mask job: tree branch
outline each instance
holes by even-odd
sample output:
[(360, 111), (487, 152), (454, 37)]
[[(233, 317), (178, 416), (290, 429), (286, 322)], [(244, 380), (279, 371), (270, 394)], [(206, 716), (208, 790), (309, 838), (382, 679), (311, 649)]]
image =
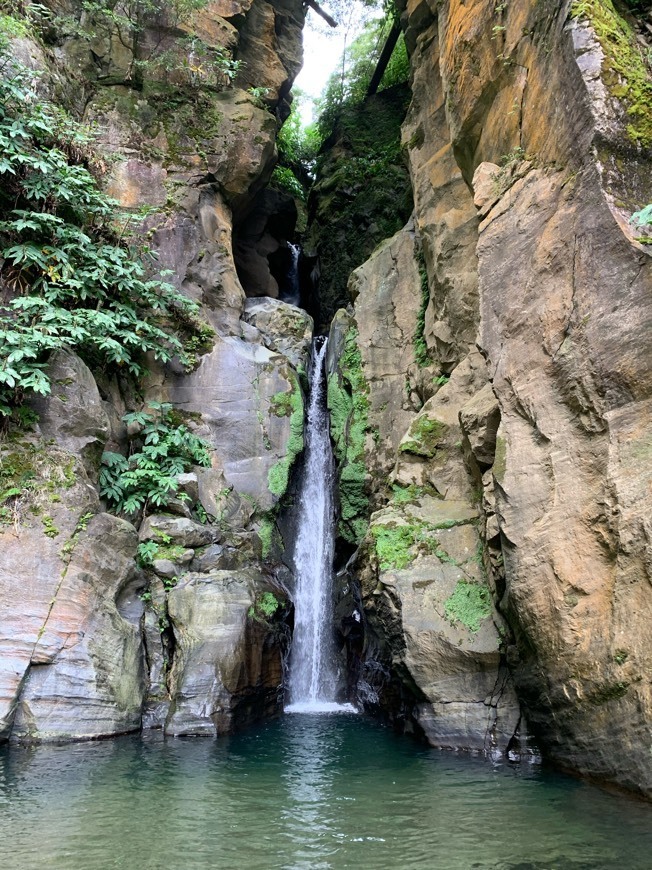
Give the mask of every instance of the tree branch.
[(316, 0), (307, 0), (306, 5), (311, 8), (319, 15), (333, 28), (338, 26), (336, 21), (324, 10), (320, 7)]

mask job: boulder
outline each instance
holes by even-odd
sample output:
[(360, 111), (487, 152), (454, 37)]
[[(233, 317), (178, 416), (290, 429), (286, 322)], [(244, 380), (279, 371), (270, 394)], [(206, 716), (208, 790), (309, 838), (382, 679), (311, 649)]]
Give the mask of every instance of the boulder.
[[(140, 729), (145, 684), (144, 655), (139, 625), (142, 608), (125, 608), (126, 619), (119, 610), (121, 597), (130, 584), (139, 582), (135, 572), (136, 532), (131, 524), (104, 513), (75, 524), (80, 515), (68, 504), (69, 521), (63, 517), (59, 535), (66, 540), (43, 539), (43, 531), (34, 528), (22, 531), (19, 541), (9, 541), (2, 548), (2, 632), (2, 737), (19, 742), (33, 742), (96, 738)], [(14, 560), (17, 549), (34, 555)]]
[(424, 495), (405, 505), (390, 506), (374, 514), (364, 546), (368, 562), (362, 573), (362, 601), (367, 624), (367, 657), (362, 671), (366, 684), (373, 689), (378, 707), (395, 716), (394, 686), (398, 681), (407, 711), (433, 746), (505, 754), (515, 739), (520, 720), (520, 709), (501, 650), (500, 619), (494, 609), (482, 562), (482, 547), (477, 528), (478, 512), (464, 502), (442, 501)]
[(260, 718), (281, 713), (283, 691), (282, 644), (272, 624), (255, 615), (256, 597), (266, 589), (262, 577), (253, 568), (237, 571), (214, 570), (207, 574), (189, 574), (169, 592), (168, 612), (175, 639), (174, 658), (168, 682), (171, 702), (164, 732), (171, 735), (222, 735)]
[(311, 317), (302, 309), (276, 299), (260, 298), (246, 299), (243, 317), (245, 321), (253, 325), (261, 334), (264, 345), (273, 351), (286, 357), (295, 370), (306, 370), (309, 362), (314, 325)]
[(51, 384), (51, 394), (47, 396), (35, 396), (29, 400), (29, 406), (38, 414), (40, 431), (44, 438), (54, 440), (61, 449), (69, 451), (82, 457), (90, 473), (96, 474), (103, 449), (110, 432), (109, 420), (101, 399), (95, 379), (86, 364), (75, 354), (64, 350), (53, 353), (49, 360), (48, 373)]

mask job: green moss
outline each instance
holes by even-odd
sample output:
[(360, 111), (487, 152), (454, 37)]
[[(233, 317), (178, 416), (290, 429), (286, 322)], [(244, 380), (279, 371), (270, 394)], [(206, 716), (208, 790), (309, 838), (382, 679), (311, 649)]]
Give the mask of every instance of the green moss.
[(258, 531), (258, 535), (261, 541), (262, 547), (262, 556), (265, 560), (269, 555), (271, 551), (275, 529), (275, 522), (273, 516), (269, 514), (265, 514), (261, 519)]
[[(282, 395), (287, 396), (282, 405), (290, 410), (290, 435), (286, 447), (286, 455), (270, 468), (268, 474), (268, 487), (271, 493), (280, 498), (285, 494), (288, 485), (290, 471), (297, 456), (303, 451), (304, 445), (303, 431), (304, 427), (304, 412), (303, 399), (299, 382), (297, 378), (292, 376), (292, 389), (287, 393), (276, 394), (273, 399)], [(275, 407), (279, 407), (278, 398)]]
[(350, 544), (359, 545), (368, 528), (369, 502), (366, 489), (365, 443), (367, 434), (372, 432), (368, 422), (369, 390), (364, 374), (362, 360), (358, 344), (358, 329), (352, 322), (345, 336), (343, 351), (339, 361), (339, 373), (329, 376), (327, 387), (327, 398), (335, 456), (338, 464), (338, 477), (341, 519), (340, 533)]
[(429, 458), (433, 458), (444, 437), (448, 427), (439, 421), (424, 415), (416, 418), (408, 432), (408, 439), (400, 444), (399, 451)]
[(425, 522), (416, 521), (398, 525), (380, 525), (372, 527), (372, 535), (381, 570), (400, 569), (408, 567), (420, 553), (433, 554), (443, 562), (457, 564), (441, 547), (435, 534), (438, 528), (442, 528), (442, 523), (436, 526)]
[(412, 484), (405, 486), (393, 483), (392, 488), (391, 503), (398, 505), (412, 503), (417, 501), (425, 495), (434, 495), (436, 491), (431, 487), (423, 487)]
[(375, 548), (379, 561), (380, 570), (401, 569), (405, 568), (413, 562), (416, 557), (416, 553), (412, 553), (411, 550), (416, 541), (416, 530), (414, 526), (406, 525), (402, 526), (378, 526), (372, 528), (372, 532)]
[(279, 417), (291, 416), (294, 407), (293, 402), (294, 393), (292, 392), (283, 391), (273, 395), (270, 400), (270, 412)]
[(155, 559), (168, 560), (172, 562), (178, 562), (186, 551), (188, 549), (179, 545), (172, 545), (164, 547), (159, 547)]
[(491, 615), (491, 599), (489, 589), (484, 585), (459, 580), (452, 595), (448, 598), (444, 604), (446, 616), (451, 623), (459, 622), (466, 626), (470, 631), (475, 632), (479, 630), (481, 622)]
[[(27, 515), (40, 516), (45, 506), (62, 501), (61, 492), (74, 486), (76, 479), (75, 460), (69, 454), (59, 451), (47, 442), (16, 441), (0, 446), (0, 524), (19, 524), (24, 521)], [(58, 532), (52, 524), (47, 521), (52, 519), (45, 514), (42, 520), (47, 535), (54, 538)]]
[(652, 80), (642, 50), (630, 25), (616, 10), (611, 0), (575, 0), (571, 6), (571, 17), (578, 19), (587, 19), (593, 27), (604, 53), (603, 78), (611, 94), (624, 102), (631, 121), (627, 127), (627, 133), (632, 141), (646, 147), (652, 146)]

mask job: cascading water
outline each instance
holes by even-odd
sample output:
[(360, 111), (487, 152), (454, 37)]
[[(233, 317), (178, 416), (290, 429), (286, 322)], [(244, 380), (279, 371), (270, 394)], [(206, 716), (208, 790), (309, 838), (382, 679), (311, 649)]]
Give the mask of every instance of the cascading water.
[(301, 297), (299, 273), (299, 261), (301, 250), (299, 245), (288, 242), (287, 245), (291, 258), (286, 279), (286, 285), (282, 290), (280, 299), (292, 305), (299, 306), (301, 302)]
[(294, 559), (297, 584), (295, 595), (295, 623), (289, 673), (290, 706), (286, 707), (286, 712), (335, 710), (343, 708), (335, 702), (337, 679), (333, 643), (333, 588), (334, 514), (332, 492), (334, 470), (325, 397), (325, 362), (328, 340), (319, 338), (314, 341), (309, 405), (306, 427), (306, 447), (304, 468), (299, 501), (298, 528)]

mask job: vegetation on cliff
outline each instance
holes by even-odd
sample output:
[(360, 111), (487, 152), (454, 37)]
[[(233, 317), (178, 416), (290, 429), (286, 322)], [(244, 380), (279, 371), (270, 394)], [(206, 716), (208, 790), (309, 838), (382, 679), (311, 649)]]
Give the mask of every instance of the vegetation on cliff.
[(152, 252), (130, 236), (128, 219), (117, 211), (117, 204), (100, 190), (97, 179), (104, 166), (95, 153), (91, 133), (54, 104), (39, 95), (34, 73), (10, 56), (5, 40), (0, 47), (0, 206), (5, 218), (0, 223), (1, 282), (4, 289), (0, 317), (0, 414), (8, 416), (28, 392), (50, 393), (47, 362), (49, 353), (62, 347), (76, 351), (93, 367), (113, 366), (137, 376), (143, 373), (146, 352), (165, 362), (176, 353), (184, 363), (191, 363), (183, 347), (183, 332), (192, 331), (196, 306), (160, 277), (150, 277)]
[[(630, 121), (627, 126), (627, 132), (631, 140), (645, 147), (652, 147), (652, 87), (650, 55), (645, 53), (628, 21), (618, 12), (612, 0), (574, 0), (571, 9), (572, 17), (580, 19), (587, 19), (594, 29), (604, 53), (604, 79), (612, 94), (625, 103)], [(630, 6), (635, 10), (642, 5), (631, 1)]]
[(370, 430), (367, 415), (369, 405), (367, 384), (362, 367), (362, 361), (357, 342), (358, 328), (352, 322), (346, 333), (343, 352), (339, 360), (339, 371), (328, 376), (327, 398), (335, 456), (338, 464), (338, 487), (340, 503), (340, 515), (339, 534), (348, 542), (357, 546), (362, 540), (367, 530), (369, 510), (369, 500), (366, 490), (365, 439)]
[(129, 457), (113, 452), (103, 453), (100, 475), (100, 494), (113, 509), (131, 514), (148, 508), (165, 506), (179, 488), (178, 476), (188, 471), (194, 466), (210, 466), (209, 445), (190, 431), (180, 420), (170, 404), (149, 403), (150, 412), (134, 412), (124, 416), (123, 421), (130, 427), (137, 430), (137, 435), (133, 438)]

